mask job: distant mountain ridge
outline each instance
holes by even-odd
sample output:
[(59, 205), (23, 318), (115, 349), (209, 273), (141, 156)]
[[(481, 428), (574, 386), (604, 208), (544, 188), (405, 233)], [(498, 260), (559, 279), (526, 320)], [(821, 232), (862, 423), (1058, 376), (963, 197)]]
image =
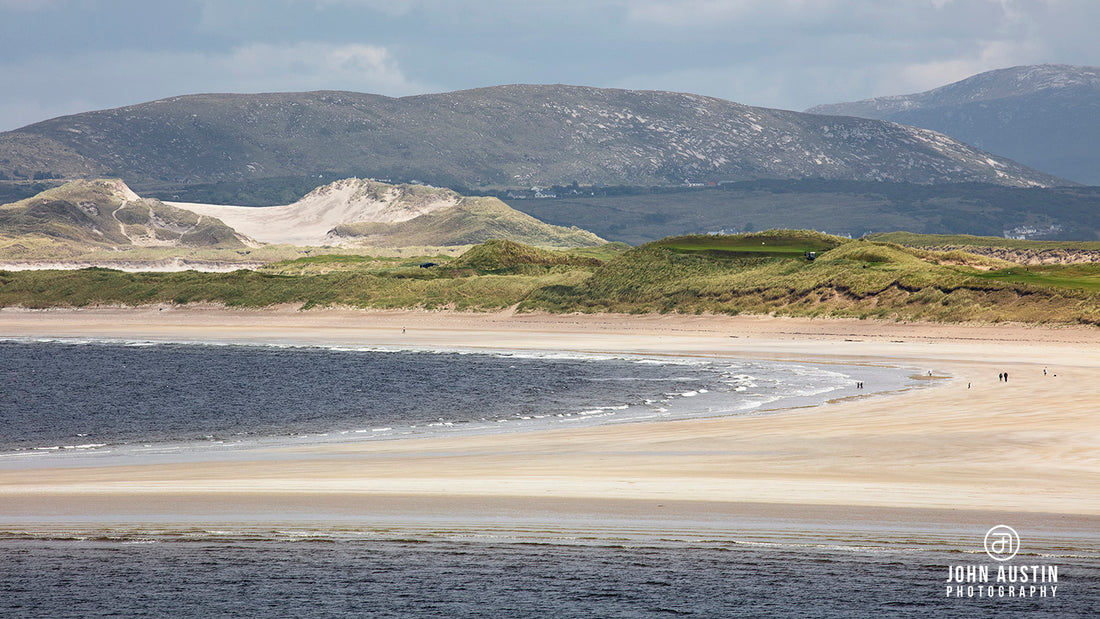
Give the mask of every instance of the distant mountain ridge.
[(882, 97), (855, 102), (821, 105), (808, 109), (807, 113), (847, 116), (884, 120), (935, 130), (982, 149), (994, 152), (1048, 173), (1089, 185), (1100, 185), (1100, 67), (1060, 65), (1033, 65), (990, 71), (922, 93)]
[(1015, 186), (1053, 186), (1067, 181), (960, 143), (935, 132), (871, 120), (836, 118), (747, 106), (715, 98), (680, 93), (608, 89), (558, 85), (516, 85), (398, 98), (347, 92), (278, 93), (253, 95), (211, 94), (176, 97), (133, 106), (60, 117), (0, 135), (0, 177), (115, 175), (142, 189), (304, 176), (418, 179), (442, 186), (475, 188), (589, 184), (672, 184), (778, 178), (815, 178), (928, 183), (986, 182)]

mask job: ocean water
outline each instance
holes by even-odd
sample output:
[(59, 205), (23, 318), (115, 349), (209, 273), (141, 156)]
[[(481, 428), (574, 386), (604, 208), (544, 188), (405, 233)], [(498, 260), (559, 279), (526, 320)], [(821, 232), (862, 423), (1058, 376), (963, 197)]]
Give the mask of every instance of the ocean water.
[[(974, 562), (973, 543), (946, 536), (811, 533), (775, 534), (710, 523), (706, 535), (641, 529), (623, 533), (598, 522), (585, 534), (569, 535), (552, 525), (536, 532), (357, 528), (347, 522), (296, 529), (207, 529), (192, 522), (86, 531), (12, 521), (0, 525), (0, 617), (783, 617), (1095, 617), (1100, 599), (1100, 545), (1095, 537), (1032, 544), (1020, 561), (1059, 565), (1059, 593), (1046, 597), (947, 597), (944, 582), (949, 565)], [(565, 426), (704, 416), (769, 414), (770, 409), (914, 387), (916, 369), (798, 364), (744, 360), (452, 351), (448, 352), (135, 342), (0, 341), (0, 465), (15, 468), (56, 458), (86, 458), (185, 447), (195, 450), (314, 441), (385, 440), (419, 435), (524, 431)]]
[[(99, 451), (172, 443), (219, 445), (279, 441), (326, 441), (382, 439), (434, 433), (515, 431), (567, 425), (753, 413), (773, 407), (817, 403), (828, 399), (913, 386), (913, 369), (821, 366), (775, 362), (502, 352), (490, 353), (91, 341), (0, 341), (0, 453)], [(857, 378), (869, 386), (864, 392), (854, 389)]]
[(1025, 597), (947, 597), (945, 582), (948, 565), (975, 560), (939, 543), (876, 545), (747, 542), (736, 539), (591, 538), (568, 540), (437, 534), (410, 538), (344, 533), (194, 531), (189, 533), (71, 537), (0, 536), (0, 617), (390, 617), (431, 618), (622, 617), (758, 617), (795, 618), (974, 617), (1095, 618), (1100, 598), (1100, 567), (1095, 549), (1087, 557), (1078, 551), (1022, 557), (1022, 561), (1059, 565), (1058, 589), (1043, 597), (1032, 591)]

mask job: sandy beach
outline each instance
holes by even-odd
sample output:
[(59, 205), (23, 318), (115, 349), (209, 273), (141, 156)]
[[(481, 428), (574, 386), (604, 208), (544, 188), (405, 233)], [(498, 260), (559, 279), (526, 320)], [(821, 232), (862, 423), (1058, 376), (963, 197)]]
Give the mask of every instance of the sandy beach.
[(763, 317), (467, 314), (440, 312), (295, 311), (290, 308), (250, 311), (198, 307), (29, 311), (0, 310), (0, 336), (213, 341), (608, 352), (905, 366), (929, 381), (928, 388), (755, 415), (474, 436), (444, 437), (252, 449), (243, 457), (178, 463), (150, 462), (46, 466), (29, 459), (0, 460), (0, 525), (33, 529), (57, 526), (118, 527), (155, 523), (324, 526), (525, 527), (712, 529), (733, 526), (768, 529), (817, 527), (986, 528), (1005, 519), (1034, 531), (1095, 534), (1100, 525), (1100, 433), (1095, 396), (1100, 379), (1100, 330), (1074, 327), (978, 326)]

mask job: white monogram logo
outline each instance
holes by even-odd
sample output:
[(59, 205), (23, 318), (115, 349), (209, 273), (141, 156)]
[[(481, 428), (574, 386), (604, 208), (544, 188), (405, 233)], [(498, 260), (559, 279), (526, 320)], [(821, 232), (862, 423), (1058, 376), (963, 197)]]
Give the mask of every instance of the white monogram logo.
[(984, 544), (986, 553), (994, 560), (1003, 562), (1013, 558), (1018, 552), (1020, 545), (1019, 537), (1016, 531), (1012, 528), (1006, 525), (997, 525), (989, 530), (986, 534)]

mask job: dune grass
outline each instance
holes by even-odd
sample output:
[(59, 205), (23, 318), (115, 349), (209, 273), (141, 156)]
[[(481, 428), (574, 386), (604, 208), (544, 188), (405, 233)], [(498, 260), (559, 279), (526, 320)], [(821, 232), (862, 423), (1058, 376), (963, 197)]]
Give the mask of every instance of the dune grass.
[(959, 235), (919, 234), (907, 232), (893, 232), (869, 235), (866, 239), (879, 242), (889, 242), (911, 247), (991, 247), (1013, 249), (1048, 250), (1079, 250), (1100, 251), (1100, 241), (1064, 241), (1042, 240), (1025, 240), (986, 236)]
[(757, 243), (788, 232), (772, 231), (758, 235), (743, 235), (728, 239), (730, 248), (722, 257), (684, 245), (682, 240), (643, 245), (606, 264), (577, 286), (549, 286), (534, 290), (519, 308), (561, 311), (649, 313), (653, 312), (769, 314), (795, 316), (828, 316), (903, 320), (1059, 323), (1100, 324), (1100, 298), (1087, 270), (1082, 272), (1049, 270), (1041, 277), (1021, 268), (990, 270), (989, 264), (1002, 264), (977, 255), (961, 262), (957, 255), (906, 248), (895, 244), (832, 237), (824, 240), (836, 245), (811, 262), (800, 256), (806, 233), (790, 233), (789, 251), (767, 256), (754, 251), (740, 252), (741, 248), (755, 249)]
[(1018, 266), (974, 274), (975, 277), (998, 281), (1035, 287), (1047, 287), (1071, 290), (1084, 290), (1100, 292), (1100, 264), (1091, 263), (1087, 264), (1051, 265)]
[(73, 271), (44, 271), (0, 272), (0, 306), (20, 306), (30, 308), (107, 305), (135, 306), (165, 304), (216, 303), (232, 307), (263, 307), (296, 303), (304, 309), (321, 306), (338, 306), (384, 308), (418, 307), (431, 309), (488, 310), (508, 307), (538, 287), (546, 285), (571, 285), (586, 274), (552, 273), (529, 276), (434, 277), (416, 272), (381, 275), (345, 271), (303, 276), (275, 275), (242, 270), (231, 273), (201, 273), (193, 271), (173, 273), (126, 273), (110, 269), (91, 268)]
[[(580, 312), (762, 314), (817, 317), (824, 316), (955, 322), (960, 321), (1100, 324), (1100, 264), (1024, 266), (956, 251), (937, 252), (889, 243), (833, 237), (806, 232), (770, 231), (731, 237), (679, 237), (626, 250), (610, 249), (604, 259), (496, 241), (476, 246), (455, 260), (439, 255), (436, 266), (424, 268), (424, 257), (301, 256), (261, 271), (222, 273), (127, 273), (110, 270), (0, 272), (0, 305), (36, 308), (62, 306), (215, 303), (244, 308), (296, 303), (305, 309), (323, 306), (492, 310), (515, 306), (521, 311)], [(816, 260), (807, 260), (804, 251), (820, 251)]]

